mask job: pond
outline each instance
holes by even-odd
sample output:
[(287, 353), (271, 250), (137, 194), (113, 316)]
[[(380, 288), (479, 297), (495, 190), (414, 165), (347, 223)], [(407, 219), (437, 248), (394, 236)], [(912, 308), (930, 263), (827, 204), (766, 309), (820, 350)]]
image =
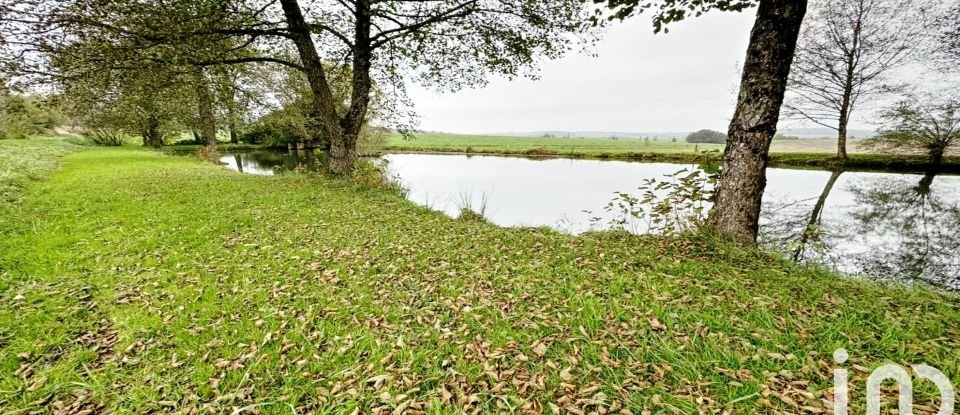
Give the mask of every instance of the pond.
[[(760, 236), (761, 245), (780, 251), (800, 262), (822, 264), (842, 273), (905, 282), (921, 281), (949, 289), (960, 290), (960, 176), (948, 175), (926, 176), (921, 174), (823, 171), (770, 168), (764, 197)], [(643, 179), (659, 179), (691, 166), (682, 164), (562, 159), (531, 159), (516, 157), (420, 154), (389, 154), (384, 156), (389, 174), (404, 185), (411, 201), (457, 217), (463, 207), (482, 212), (490, 222), (504, 226), (546, 226), (572, 233), (609, 228), (623, 213), (605, 209), (619, 191), (639, 196)], [(228, 168), (254, 174), (274, 174), (282, 171), (317, 169), (317, 157), (308, 152), (295, 153), (248, 152), (225, 155), (222, 160)], [(626, 225), (633, 231), (643, 232), (646, 227), (642, 220)]]

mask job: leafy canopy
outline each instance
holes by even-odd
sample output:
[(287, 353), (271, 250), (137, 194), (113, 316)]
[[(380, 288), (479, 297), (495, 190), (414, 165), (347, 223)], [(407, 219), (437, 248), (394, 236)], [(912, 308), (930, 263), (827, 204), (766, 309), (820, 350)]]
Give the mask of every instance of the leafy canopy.
[(760, 0), (592, 0), (596, 4), (602, 4), (612, 12), (605, 17), (609, 20), (623, 20), (634, 15), (650, 10), (654, 13), (653, 19), (654, 33), (668, 32), (666, 25), (683, 20), (689, 16), (698, 17), (711, 10), (730, 11), (738, 12), (756, 6)]

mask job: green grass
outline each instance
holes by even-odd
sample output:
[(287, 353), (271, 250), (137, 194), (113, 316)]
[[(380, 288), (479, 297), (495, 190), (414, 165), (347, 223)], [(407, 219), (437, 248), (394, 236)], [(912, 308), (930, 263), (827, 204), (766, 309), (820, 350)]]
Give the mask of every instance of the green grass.
[[(832, 350), (841, 346), (850, 350), (853, 397), (861, 409), (866, 375), (852, 366), (872, 368), (887, 361), (932, 364), (956, 381), (960, 378), (960, 302), (952, 295), (843, 279), (822, 271), (796, 268), (777, 258), (724, 245), (705, 235), (667, 239), (600, 232), (574, 237), (544, 229), (505, 229), (479, 221), (458, 221), (410, 203), (394, 193), (312, 175), (257, 176), (240, 174), (191, 158), (132, 148), (99, 148), (67, 155), (50, 179), (27, 186), (17, 219), (0, 218), (0, 407), (6, 415), (37, 412), (176, 413), (379, 413), (417, 409), (428, 413), (552, 411), (556, 407), (585, 412), (626, 409), (634, 413), (686, 413), (705, 412), (764, 413), (803, 412), (806, 406), (823, 410), (832, 383)], [(916, 403), (930, 403), (935, 389), (919, 382)], [(37, 166), (57, 163), (50, 153), (36, 160)]]
[[(658, 138), (649, 142), (635, 138), (581, 138), (507, 137), (437, 133), (418, 134), (412, 139), (405, 139), (395, 133), (388, 138), (387, 151), (514, 155), (541, 157), (562, 157), (693, 163), (719, 159), (724, 146), (713, 144), (692, 144), (681, 141), (674, 142), (669, 138)], [(850, 143), (850, 157), (845, 161), (835, 157), (836, 141), (830, 137), (821, 139), (777, 140), (772, 143), (770, 161), (772, 166), (829, 169), (842, 167), (847, 170), (878, 170), (923, 171), (927, 166), (927, 159), (924, 155), (908, 154), (872, 154), (865, 152), (857, 140)], [(943, 170), (949, 172), (960, 172), (960, 158), (955, 155), (944, 160)]]
[(19, 201), (23, 195), (24, 187), (32, 181), (47, 176), (56, 168), (58, 157), (81, 148), (82, 147), (67, 141), (59, 137), (38, 137), (29, 140), (19, 139), (12, 139), (0, 140), (0, 208), (7, 207)]
[(694, 145), (683, 142), (672, 142), (670, 138), (653, 138), (648, 142), (635, 138), (591, 138), (573, 137), (569, 138), (557, 137), (508, 137), (473, 135), (462, 135), (435, 133), (416, 134), (415, 139), (405, 139), (396, 133), (388, 137), (388, 150), (488, 153), (515, 154), (536, 150), (544, 150), (561, 155), (579, 155), (583, 156), (620, 153), (694, 153), (695, 149), (701, 151), (722, 149), (721, 145), (704, 144)]

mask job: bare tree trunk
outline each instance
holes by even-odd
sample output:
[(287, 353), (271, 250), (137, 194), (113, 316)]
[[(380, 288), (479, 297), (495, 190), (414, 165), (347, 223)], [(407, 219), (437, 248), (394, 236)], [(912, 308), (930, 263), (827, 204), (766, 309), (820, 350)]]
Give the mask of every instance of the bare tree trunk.
[(821, 222), (822, 214), (825, 203), (835, 184), (843, 171), (841, 170), (834, 170), (832, 173), (816, 203), (801, 237), (793, 256), (794, 261), (801, 260), (809, 240), (818, 227)]
[(723, 158), (723, 166), (714, 204), (709, 220), (710, 226), (735, 241), (745, 245), (755, 245), (763, 192), (766, 184), (765, 170), (768, 163), (769, 148), (776, 129), (799, 32), (807, 6), (807, 0), (761, 0), (752, 32), (745, 60), (737, 106), (729, 128), (728, 139)]
[(838, 132), (838, 144), (837, 157), (845, 161), (848, 157), (846, 149), (847, 137), (847, 120), (845, 116), (841, 115), (839, 127)]
[(837, 157), (845, 161), (848, 157), (846, 148), (849, 119), (851, 111), (854, 82), (854, 72), (856, 64), (856, 56), (860, 51), (860, 39), (861, 21), (858, 20), (855, 24), (852, 47), (847, 53), (846, 70), (841, 100), (840, 111), (838, 119), (838, 150)]
[(196, 80), (197, 84), (196, 87), (198, 102), (198, 114), (200, 122), (202, 140), (205, 146), (216, 146), (216, 124), (213, 112), (213, 99), (206, 80), (202, 73), (199, 73)]
[(938, 169), (941, 167), (943, 159), (945, 152), (945, 146), (932, 146), (930, 150), (929, 158), (931, 167), (934, 170)]

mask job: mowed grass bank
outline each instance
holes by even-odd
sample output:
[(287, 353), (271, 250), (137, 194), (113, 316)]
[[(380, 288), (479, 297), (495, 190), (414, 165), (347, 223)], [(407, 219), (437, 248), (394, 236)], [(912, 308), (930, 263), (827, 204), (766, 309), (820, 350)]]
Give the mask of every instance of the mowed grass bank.
[(0, 210), (19, 201), (25, 195), (24, 188), (32, 181), (46, 177), (56, 168), (60, 156), (83, 148), (60, 137), (36, 137), (29, 140), (23, 140), (9, 139), (0, 141)]
[[(589, 413), (694, 413), (698, 412), (777, 413), (828, 410), (832, 396), (832, 352), (840, 346), (849, 350), (854, 402), (862, 409), (866, 370), (886, 362), (927, 363), (943, 370), (956, 383), (960, 376), (960, 308), (956, 296), (841, 279), (821, 271), (799, 269), (768, 255), (726, 247), (705, 237), (662, 239), (600, 232), (576, 237), (541, 229), (506, 229), (479, 222), (453, 220), (385, 191), (310, 175), (267, 177), (243, 175), (188, 157), (168, 156), (144, 149), (92, 149), (67, 156), (56, 175), (28, 186), (17, 220), (0, 219), (5, 234), (0, 243), (0, 406), (4, 413), (269, 413)], [(934, 407), (935, 387), (918, 381), (915, 402)]]

